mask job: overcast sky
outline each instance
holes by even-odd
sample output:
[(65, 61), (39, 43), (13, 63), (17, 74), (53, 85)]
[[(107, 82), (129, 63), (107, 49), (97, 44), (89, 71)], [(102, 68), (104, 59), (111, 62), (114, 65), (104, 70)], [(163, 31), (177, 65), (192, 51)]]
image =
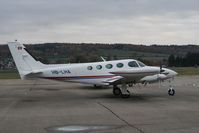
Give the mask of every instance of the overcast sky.
[(12, 41), (16, 39), (23, 43), (34, 43), (57, 42), (86, 42), (113, 43), (153, 44), (199, 44), (199, 0), (0, 0), (0, 44), (7, 43), (8, 41)]

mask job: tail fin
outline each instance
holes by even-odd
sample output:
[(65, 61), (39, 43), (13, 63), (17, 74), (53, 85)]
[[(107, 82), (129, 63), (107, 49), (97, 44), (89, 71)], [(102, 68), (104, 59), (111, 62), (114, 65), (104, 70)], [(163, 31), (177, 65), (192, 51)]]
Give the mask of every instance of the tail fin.
[(43, 65), (40, 61), (38, 61), (32, 56), (31, 55), (26, 49), (24, 45), (18, 42), (9, 42), (8, 45), (11, 53), (16, 65), (21, 78), (22, 79), (26, 78), (25, 77), (25, 75), (29, 74), (43, 68), (44, 67), (44, 63)]

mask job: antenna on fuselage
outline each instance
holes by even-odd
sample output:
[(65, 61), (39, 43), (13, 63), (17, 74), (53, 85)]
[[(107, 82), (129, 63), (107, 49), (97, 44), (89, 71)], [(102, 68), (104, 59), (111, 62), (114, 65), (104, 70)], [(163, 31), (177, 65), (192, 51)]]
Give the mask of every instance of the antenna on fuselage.
[(100, 57), (105, 63), (106, 61), (101, 55)]

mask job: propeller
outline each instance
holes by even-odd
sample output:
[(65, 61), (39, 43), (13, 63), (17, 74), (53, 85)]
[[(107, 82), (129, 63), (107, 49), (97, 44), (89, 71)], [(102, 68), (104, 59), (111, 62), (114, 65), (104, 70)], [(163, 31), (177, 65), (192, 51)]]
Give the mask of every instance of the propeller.
[(174, 75), (172, 78), (172, 81), (174, 81)]
[(166, 70), (161, 69), (163, 68), (163, 67), (162, 63), (160, 66), (160, 74)]
[(160, 89), (161, 81), (160, 74), (166, 70), (161, 69), (163, 68), (163, 65), (161, 63), (160, 68), (160, 72), (157, 76), (159, 77), (157, 77), (159, 82), (159, 87)]

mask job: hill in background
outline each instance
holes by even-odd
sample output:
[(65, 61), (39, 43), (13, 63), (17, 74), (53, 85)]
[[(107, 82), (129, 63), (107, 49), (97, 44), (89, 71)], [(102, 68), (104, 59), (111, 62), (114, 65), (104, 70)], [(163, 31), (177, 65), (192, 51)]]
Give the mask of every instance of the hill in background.
[[(127, 59), (130, 58), (138, 59), (144, 62), (149, 65), (153, 65), (168, 64), (168, 59), (170, 55), (173, 55), (177, 57), (181, 57), (182, 58), (186, 56), (188, 52), (197, 53), (199, 53), (199, 46), (195, 45), (187, 45), (183, 46), (175, 45), (152, 45), (148, 46), (144, 45), (122, 44), (101, 44), (79, 43), (46, 43), (44, 44), (38, 44), (30, 45), (26, 44), (27, 49), (39, 60), (44, 63), (69, 63), (84, 62), (88, 62), (101, 61), (100, 55), (101, 56), (102, 56), (107, 60)], [(7, 45), (0, 45), (0, 64), (7, 64), (4, 62), (12, 60), (10, 53), (8, 49)]]

